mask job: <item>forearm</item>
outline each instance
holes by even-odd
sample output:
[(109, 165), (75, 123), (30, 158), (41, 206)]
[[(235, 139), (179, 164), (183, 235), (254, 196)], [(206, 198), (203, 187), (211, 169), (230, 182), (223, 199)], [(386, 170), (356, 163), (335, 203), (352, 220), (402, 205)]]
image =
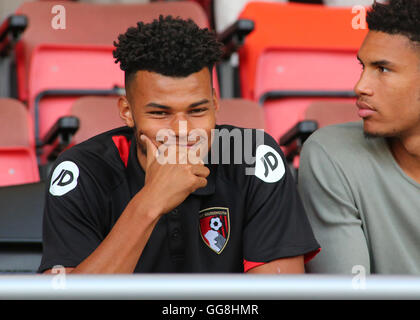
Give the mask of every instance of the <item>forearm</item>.
[(304, 262), (303, 255), (300, 256), (285, 258), (274, 260), (264, 264), (256, 267), (249, 270), (248, 273), (253, 274), (299, 274), (305, 272), (304, 267)]
[(150, 205), (141, 191), (132, 199), (108, 235), (92, 254), (91, 254), (74, 269), (70, 273), (131, 273), (133, 272), (153, 230), (160, 216), (159, 211), (156, 207)]

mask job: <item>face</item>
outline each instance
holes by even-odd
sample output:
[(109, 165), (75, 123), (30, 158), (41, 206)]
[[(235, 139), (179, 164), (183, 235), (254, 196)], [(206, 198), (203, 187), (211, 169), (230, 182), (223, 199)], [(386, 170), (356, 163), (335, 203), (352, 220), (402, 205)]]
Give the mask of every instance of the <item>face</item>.
[(127, 90), (127, 97), (121, 97), (119, 103), (120, 115), (129, 127), (135, 128), (138, 142), (138, 157), (141, 164), (145, 164), (146, 150), (145, 143), (139, 139), (140, 135), (144, 134), (151, 140), (158, 149), (163, 145), (174, 144), (179, 148), (189, 149), (198, 142), (206, 145), (205, 150), (209, 150), (211, 143), (211, 130), (215, 128), (215, 114), (218, 109), (218, 101), (212, 88), (210, 72), (208, 68), (203, 69), (186, 77), (168, 77), (157, 73), (146, 71), (138, 71)]
[(363, 71), (360, 78), (355, 87), (355, 92), (358, 97), (357, 105), (359, 109), (359, 114), (363, 119), (365, 133), (370, 136), (397, 137), (408, 135), (420, 134), (420, 56), (419, 49), (414, 47), (407, 37), (400, 35), (391, 35), (381, 32), (369, 31), (358, 53), (358, 58), (363, 67)]

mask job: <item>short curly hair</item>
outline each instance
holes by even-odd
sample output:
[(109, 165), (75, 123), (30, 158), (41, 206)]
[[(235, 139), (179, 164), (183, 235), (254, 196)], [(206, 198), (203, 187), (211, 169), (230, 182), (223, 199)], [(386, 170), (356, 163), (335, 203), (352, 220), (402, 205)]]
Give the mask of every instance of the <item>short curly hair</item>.
[(211, 75), (213, 66), (220, 61), (223, 53), (222, 48), (222, 44), (216, 38), (215, 33), (206, 28), (201, 29), (190, 19), (184, 20), (179, 17), (175, 18), (169, 15), (165, 17), (161, 15), (150, 23), (137, 22), (137, 27), (129, 27), (125, 33), (118, 36), (118, 43), (114, 41), (115, 50), (112, 52), (116, 63), (120, 62), (120, 67), (125, 73), (126, 84), (137, 71), (144, 70), (158, 73), (166, 76), (177, 77), (185, 77), (191, 74), (199, 71), (205, 67), (209, 68)]
[(378, 31), (394, 35), (394, 34), (398, 34), (406, 36), (413, 42), (420, 45), (420, 0), (389, 0), (388, 4), (383, 4), (375, 1), (370, 11), (368, 11), (366, 19), (369, 30)]

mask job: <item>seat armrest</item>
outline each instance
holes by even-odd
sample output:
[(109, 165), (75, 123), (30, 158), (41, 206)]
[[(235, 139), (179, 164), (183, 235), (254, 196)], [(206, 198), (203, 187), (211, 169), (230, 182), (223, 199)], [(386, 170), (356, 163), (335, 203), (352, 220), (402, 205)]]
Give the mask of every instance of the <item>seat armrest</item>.
[(22, 33), (26, 28), (28, 24), (28, 18), (24, 15), (11, 15), (1, 24), (0, 29), (0, 56), (7, 56)]
[(279, 140), (279, 144), (282, 146), (287, 146), (291, 144), (292, 142), (297, 141), (301, 144), (315, 131), (318, 129), (318, 125), (316, 121), (308, 120), (304, 120), (306, 121), (301, 121), (299, 122), (282, 136)]
[(58, 119), (51, 129), (47, 133), (42, 140), (41, 144), (37, 146), (40, 148), (47, 145), (51, 145), (51, 150), (48, 154), (47, 158), (50, 162), (56, 159), (56, 158), (62, 151), (71, 146), (72, 142), (72, 138), (79, 128), (79, 118), (72, 116), (66, 116)]
[(246, 36), (254, 30), (254, 21), (247, 19), (239, 19), (227, 28), (223, 32), (218, 35), (218, 40), (224, 44), (224, 52), (223, 59), (225, 60), (229, 58), (233, 53), (238, 51), (238, 50), (243, 44)]

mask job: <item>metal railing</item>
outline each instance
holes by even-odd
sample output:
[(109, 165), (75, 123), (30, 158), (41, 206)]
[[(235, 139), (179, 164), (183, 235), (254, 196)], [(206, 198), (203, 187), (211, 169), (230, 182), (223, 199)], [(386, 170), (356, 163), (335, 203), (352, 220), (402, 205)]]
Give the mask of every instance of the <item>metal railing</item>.
[(205, 300), (209, 299), (246, 300), (275, 300), (288, 299), (310, 300), (373, 299), (377, 300), (420, 299), (420, 277), (410, 276), (394, 276), (370, 275), (365, 278), (357, 278), (353, 276), (303, 274), (305, 275), (246, 275), (229, 274), (213, 275), (207, 274), (171, 275), (167, 274), (125, 275), (76, 275), (57, 274), (53, 275), (0, 275), (0, 299), (93, 299), (97, 300), (107, 299), (168, 300), (172, 299), (181, 300)]

